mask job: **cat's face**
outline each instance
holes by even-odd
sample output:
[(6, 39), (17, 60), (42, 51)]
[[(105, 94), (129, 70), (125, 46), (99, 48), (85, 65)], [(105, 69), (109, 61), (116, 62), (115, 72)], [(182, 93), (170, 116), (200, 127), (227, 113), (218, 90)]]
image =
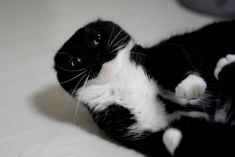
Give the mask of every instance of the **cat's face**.
[(95, 78), (99, 73), (101, 69), (103, 64), (114, 59), (117, 54), (119, 50), (126, 46), (131, 37), (117, 25), (111, 22), (107, 21), (99, 21), (91, 23), (80, 29), (67, 41), (57, 53), (54, 58), (55, 64), (55, 68), (57, 72), (57, 76), (60, 83), (64, 89), (73, 95), (76, 89), (80, 88), (86, 81)]

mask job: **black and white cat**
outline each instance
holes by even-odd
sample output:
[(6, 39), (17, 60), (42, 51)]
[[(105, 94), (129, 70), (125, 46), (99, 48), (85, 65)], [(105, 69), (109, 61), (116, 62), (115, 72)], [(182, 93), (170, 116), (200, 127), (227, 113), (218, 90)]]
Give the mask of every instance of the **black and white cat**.
[(54, 59), (58, 80), (64, 89), (82, 104), (86, 106), (97, 125), (106, 133), (114, 139), (128, 147), (135, 149), (150, 156), (160, 156), (209, 155), (227, 152), (231, 153), (230, 144), (226, 140), (235, 141), (235, 134), (233, 126), (235, 121), (234, 95), (233, 91), (235, 86), (235, 54), (235, 44), (234, 40), (235, 34), (235, 21), (215, 23), (205, 27), (197, 31), (173, 37), (149, 48), (144, 48), (136, 44), (129, 34), (117, 25), (109, 21), (98, 20), (87, 25), (77, 31), (62, 47), (56, 54)]

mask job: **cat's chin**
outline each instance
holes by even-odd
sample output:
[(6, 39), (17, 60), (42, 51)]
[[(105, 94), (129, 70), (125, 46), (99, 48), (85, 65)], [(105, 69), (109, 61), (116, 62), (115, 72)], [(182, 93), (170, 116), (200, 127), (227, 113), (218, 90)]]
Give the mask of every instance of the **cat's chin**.
[(117, 79), (118, 76), (125, 67), (123, 66), (127, 64), (125, 63), (129, 63), (129, 60), (130, 52), (134, 45), (135, 44), (133, 40), (130, 40), (124, 48), (120, 49), (115, 58), (112, 60), (103, 64), (101, 69), (97, 77), (93, 79), (93, 84), (100, 85), (107, 84), (111, 82), (115, 79)]

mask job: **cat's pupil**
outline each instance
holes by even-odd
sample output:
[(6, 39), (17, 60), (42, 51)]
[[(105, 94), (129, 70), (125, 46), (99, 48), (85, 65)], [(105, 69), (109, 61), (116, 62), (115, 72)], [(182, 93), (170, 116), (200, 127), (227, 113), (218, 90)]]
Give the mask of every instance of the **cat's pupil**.
[(94, 45), (98, 45), (100, 43), (101, 39), (101, 34), (99, 33), (95, 36), (94, 41)]
[(77, 57), (75, 57), (71, 62), (72, 67), (73, 66), (76, 66), (81, 63), (81, 59)]

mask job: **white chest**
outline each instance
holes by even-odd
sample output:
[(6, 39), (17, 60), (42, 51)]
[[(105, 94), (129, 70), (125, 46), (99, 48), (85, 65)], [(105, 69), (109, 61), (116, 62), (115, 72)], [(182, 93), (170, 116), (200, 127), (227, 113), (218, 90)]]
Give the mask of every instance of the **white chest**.
[(148, 78), (141, 66), (136, 66), (136, 64), (130, 61), (130, 48), (127, 47), (120, 51), (114, 60), (104, 64), (97, 78), (93, 79), (88, 82), (86, 87), (79, 91), (79, 100), (86, 101), (90, 105), (95, 105), (92, 107), (98, 110), (103, 110), (109, 105), (113, 103), (117, 104), (129, 109), (136, 117), (137, 123), (135, 126), (130, 126), (135, 130), (149, 130), (156, 131), (163, 128), (167, 126), (168, 122), (168, 119), (163, 106), (157, 99), (158, 89), (156, 82)]

